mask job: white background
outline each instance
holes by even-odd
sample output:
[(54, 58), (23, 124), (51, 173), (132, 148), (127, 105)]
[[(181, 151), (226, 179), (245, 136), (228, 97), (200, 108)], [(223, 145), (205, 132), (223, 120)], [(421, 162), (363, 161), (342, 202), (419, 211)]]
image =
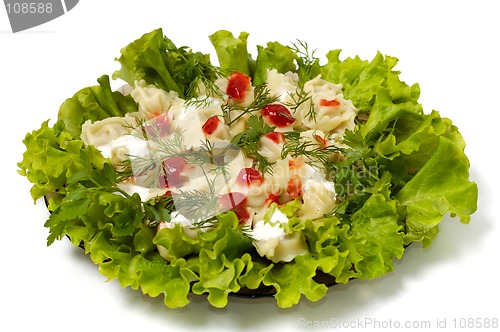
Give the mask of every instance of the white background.
[[(496, 1), (271, 1), (112, 1), (82, 0), (75, 8), (62, 17), (24, 32), (12, 34), (4, 8), (0, 6), (0, 93), (2, 169), (0, 248), (0, 331), (153, 331), (241, 329), (256, 330), (301, 330), (312, 324), (337, 321), (351, 324), (350, 330), (367, 319), (377, 320), (381, 325), (398, 322), (441, 324), (451, 330), (454, 318), (500, 319), (499, 283), (497, 270), (500, 242), (495, 205), (500, 202), (496, 188), (499, 184), (497, 157), (498, 151), (500, 76), (499, 22)], [(255, 44), (263, 45), (268, 41), (279, 41), (285, 45), (299, 38), (318, 50), (316, 55), (323, 56), (327, 50), (340, 48), (344, 57), (357, 55), (370, 60), (377, 51), (398, 57), (402, 78), (409, 84), (419, 82), (422, 91), (420, 99), (427, 113), (435, 108), (455, 122), (467, 141), (466, 152), (471, 161), (471, 179), (479, 184), (479, 208), (468, 226), (448, 218), (442, 224), (441, 232), (429, 250), (413, 245), (395, 266), (395, 272), (371, 281), (357, 281), (331, 288), (324, 299), (314, 304), (306, 300), (291, 309), (278, 309), (273, 298), (256, 300), (233, 298), (225, 309), (212, 309), (203, 298), (193, 297), (187, 307), (175, 311), (165, 308), (160, 298), (152, 299), (130, 289), (122, 289), (116, 281), (106, 282), (88, 258), (64, 240), (46, 247), (47, 230), (42, 226), (48, 215), (40, 201), (36, 206), (29, 197), (29, 182), (17, 174), (17, 162), (21, 161), (24, 147), (21, 142), (27, 132), (38, 128), (43, 120), (56, 118), (59, 105), (82, 87), (95, 84), (100, 74), (110, 74), (119, 67), (115, 60), (121, 47), (159, 26), (178, 46), (188, 45), (197, 51), (214, 54), (207, 36), (219, 29), (228, 29), (236, 35), (243, 31), (250, 31), (249, 50), (255, 54)]]

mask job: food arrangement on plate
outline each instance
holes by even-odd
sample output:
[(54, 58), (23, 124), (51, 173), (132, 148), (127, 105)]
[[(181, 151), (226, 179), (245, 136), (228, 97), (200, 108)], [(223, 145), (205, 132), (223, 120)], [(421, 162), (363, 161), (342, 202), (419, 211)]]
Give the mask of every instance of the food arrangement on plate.
[(356, 57), (340, 60), (340, 50), (329, 51), (323, 65), (306, 43), (299, 41), (286, 45), (274, 41), (258, 47), (255, 59), (247, 50), (248, 32), (236, 36), (221, 29), (210, 36), (219, 64), (214, 66), (208, 55), (175, 45), (159, 28), (139, 38), (121, 50), (120, 67), (112, 76), (125, 84), (114, 92), (107, 74), (98, 78), (98, 85), (83, 88), (62, 104), (54, 125), (47, 121), (24, 138), (26, 149), (18, 171), (34, 184), (30, 193), (35, 201), (44, 197), (51, 213), (45, 225), (49, 230), (48, 244), (67, 236), (75, 246), (81, 246), (105, 276), (153, 297), (163, 295), (165, 305), (171, 308), (187, 306), (189, 293), (206, 296), (211, 306), (226, 307), (229, 294), (273, 295), (279, 307), (292, 307), (304, 296), (314, 302), (324, 297), (329, 285), (356, 279), (372, 279), (391, 272), (409, 244), (419, 242), (428, 247), (438, 233), (440, 223), (447, 213), (467, 224), (477, 207), (477, 185), (469, 179), (469, 166), (464, 139), (452, 122), (435, 111), (425, 114), (419, 101), (419, 84), (407, 85), (394, 68), (398, 59), (378, 53), (370, 62)]

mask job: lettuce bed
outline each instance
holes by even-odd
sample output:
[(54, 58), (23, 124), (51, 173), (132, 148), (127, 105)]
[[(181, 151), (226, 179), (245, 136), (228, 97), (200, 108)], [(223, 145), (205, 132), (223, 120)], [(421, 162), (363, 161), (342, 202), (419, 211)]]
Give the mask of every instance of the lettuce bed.
[[(405, 246), (413, 242), (421, 242), (428, 247), (438, 233), (440, 221), (447, 213), (467, 224), (477, 204), (477, 185), (469, 180), (469, 161), (464, 153), (465, 143), (458, 130), (449, 119), (441, 117), (437, 111), (426, 114), (419, 103), (419, 86), (403, 83), (394, 69), (398, 59), (378, 53), (370, 62), (357, 57), (340, 60), (340, 49), (326, 53), (326, 64), (321, 65), (319, 59), (300, 51), (295, 43), (292, 47), (273, 42), (258, 47), (255, 60), (247, 51), (247, 32), (235, 37), (228, 31), (219, 31), (210, 36), (220, 64), (218, 68), (211, 64), (209, 56), (185, 47), (178, 47), (158, 29), (146, 34), (121, 50), (120, 68), (112, 77), (132, 84), (139, 79), (168, 91), (176, 91), (181, 98), (192, 98), (199, 80), (214, 79), (217, 73), (238, 71), (250, 76), (255, 86), (265, 82), (267, 70), (274, 69), (281, 73), (292, 71), (298, 73), (300, 83), (319, 75), (329, 81), (342, 84), (345, 98), (350, 99), (359, 111), (356, 129), (346, 133), (344, 143), (350, 147), (343, 151), (345, 158), (336, 164), (337, 208), (333, 213), (316, 220), (290, 219), (290, 226), (304, 233), (311, 253), (299, 256), (289, 263), (273, 263), (258, 255), (233, 212), (220, 214), (212, 231), (200, 233), (197, 239), (189, 238), (179, 226), (158, 231), (144, 221), (164, 219), (164, 207), (154, 200), (143, 203), (137, 194), (128, 195), (117, 187), (117, 175), (110, 163), (94, 146), (85, 146), (80, 138), (82, 124), (88, 120), (95, 121), (136, 111), (138, 107), (131, 97), (112, 91), (108, 75), (98, 78), (98, 85), (83, 88), (61, 105), (57, 120), (53, 126), (47, 121), (24, 138), (26, 149), (18, 171), (33, 184), (31, 192), (34, 201), (46, 196), (51, 214), (45, 225), (50, 231), (48, 245), (68, 235), (73, 245), (82, 245), (102, 274), (119, 282), (124, 287), (129, 286), (153, 297), (164, 295), (164, 304), (172, 309), (188, 305), (188, 293), (207, 294), (209, 303), (216, 307), (226, 307), (229, 294), (266, 287), (272, 289), (279, 307), (290, 307), (298, 303), (302, 295), (313, 302), (325, 296), (327, 286), (314, 280), (314, 276), (328, 274), (336, 283), (346, 283), (352, 278), (373, 279), (393, 270), (393, 261), (403, 256)], [(157, 251), (157, 245), (167, 248), (173, 259), (168, 263)]]

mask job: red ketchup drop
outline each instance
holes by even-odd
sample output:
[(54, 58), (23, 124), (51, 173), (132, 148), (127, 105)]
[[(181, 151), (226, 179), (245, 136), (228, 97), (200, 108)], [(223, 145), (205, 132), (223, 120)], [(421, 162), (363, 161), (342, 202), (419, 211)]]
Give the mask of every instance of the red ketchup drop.
[(285, 142), (285, 137), (283, 133), (279, 132), (270, 132), (263, 135), (273, 141), (277, 144), (281, 144)]
[(285, 127), (294, 123), (295, 119), (290, 112), (287, 107), (280, 104), (270, 104), (263, 107), (262, 111), (262, 115), (267, 118), (268, 118), (270, 122), (274, 125), (278, 127)]
[(241, 225), (245, 222), (250, 219), (250, 215), (245, 206), (246, 202), (246, 197), (243, 193), (235, 192), (230, 193), (221, 195), (218, 198), (219, 203), (219, 207), (224, 211), (233, 211), (236, 215)]
[(239, 102), (243, 101), (245, 97), (247, 91), (251, 85), (251, 78), (243, 73), (235, 72), (228, 76), (228, 84), (226, 90), (226, 92), (234, 101)]
[(303, 158), (299, 157), (296, 158), (292, 158), (294, 159), (289, 160), (288, 164), (289, 168), (299, 168), (305, 165)]
[(160, 179), (160, 184), (167, 188), (172, 187), (176, 187), (182, 183), (181, 177), (182, 171), (186, 168), (187, 164), (186, 160), (181, 157), (177, 156), (173, 157), (167, 159), (163, 161), (163, 165), (164, 175), (162, 179)]
[(279, 194), (271, 193), (267, 196), (266, 201), (267, 206), (271, 205), (273, 203), (277, 203), (275, 204), (281, 205), (279, 199)]
[(333, 100), (321, 99), (320, 102), (320, 106), (331, 107), (339, 106), (340, 104), (340, 102), (334, 99)]
[(302, 185), (300, 177), (298, 175), (294, 175), (289, 179), (286, 191), (286, 192), (292, 200), (293, 199), (300, 197), (302, 193), (301, 190)]
[(155, 139), (162, 138), (166, 136), (169, 132), (170, 128), (170, 119), (165, 115), (160, 115), (155, 117), (147, 122), (147, 123), (143, 128), (143, 133), (146, 139), (150, 138)]
[(216, 116), (212, 116), (206, 121), (202, 127), (203, 133), (204, 131), (205, 136), (209, 136), (213, 134), (216, 130), (218, 126), (221, 122), (219, 118)]
[(261, 185), (264, 180), (261, 175), (259, 171), (253, 168), (243, 168), (239, 173), (235, 181), (239, 184), (249, 186), (253, 184)]
[(172, 191), (168, 190), (161, 196), (165, 199), (165, 201), (167, 206), (173, 206), (174, 204), (174, 195), (175, 195)]
[(328, 143), (328, 140), (327, 140), (323, 138), (319, 135), (316, 134), (315, 137), (318, 142), (322, 147), (326, 147)]

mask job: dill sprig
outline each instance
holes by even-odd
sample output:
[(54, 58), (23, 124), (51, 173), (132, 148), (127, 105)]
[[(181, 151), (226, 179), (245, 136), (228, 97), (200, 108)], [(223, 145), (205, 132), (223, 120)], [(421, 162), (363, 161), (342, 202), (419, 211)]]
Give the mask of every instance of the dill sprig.
[(152, 149), (150, 156), (139, 156), (129, 155), (129, 160), (121, 165), (119, 173), (120, 180), (135, 177), (141, 177), (140, 182), (150, 187), (161, 187), (165, 183), (160, 183), (160, 179), (165, 178), (168, 174), (164, 162), (170, 158), (181, 157), (191, 166), (197, 166), (207, 184), (207, 190), (199, 190), (195, 188), (189, 188), (177, 187), (164, 196), (157, 197), (143, 204), (147, 215), (147, 224), (153, 227), (163, 220), (169, 220), (171, 212), (176, 211), (192, 221), (194, 228), (207, 228), (217, 222), (216, 216), (225, 211), (221, 211), (218, 192), (223, 188), (218, 188), (216, 182), (222, 180), (223, 184), (228, 185), (228, 160), (232, 155), (233, 150), (240, 150), (237, 146), (227, 143), (213, 143), (208, 140), (200, 141), (200, 146), (186, 150), (184, 148), (182, 132), (176, 131), (162, 136), (163, 129), (138, 119), (138, 126), (130, 133), (148, 140)]
[(307, 111), (304, 117), (311, 121), (316, 122), (316, 115), (317, 115), (314, 104), (312, 100), (312, 97), (310, 93), (305, 91), (303, 87), (299, 87), (295, 92), (288, 94), (292, 100), (291, 102), (285, 103), (285, 106), (289, 107), (290, 110), (295, 114), (299, 108), (303, 105), (307, 105)]
[(186, 158), (191, 155), (188, 151), (183, 151), (183, 140), (182, 133), (178, 131), (173, 132), (172, 135), (165, 136), (164, 129), (149, 123), (142, 119), (137, 119), (137, 126), (129, 134), (147, 140), (150, 148), (149, 155), (145, 156), (127, 155), (128, 159), (122, 162), (117, 168), (117, 179), (122, 182), (135, 177), (140, 177), (142, 182), (151, 187), (160, 187), (160, 179), (167, 176), (163, 162), (168, 159), (176, 157)]
[(254, 114), (249, 117), (246, 130), (236, 135), (232, 138), (231, 143), (237, 146), (248, 156), (254, 159), (256, 168), (262, 173), (271, 172), (271, 164), (267, 158), (260, 154), (259, 149), (260, 151), (259, 139), (267, 133), (274, 131), (275, 127), (272, 127), (266, 124), (261, 115), (260, 117)]
[(318, 166), (320, 165), (325, 168), (329, 167), (333, 154), (340, 152), (339, 148), (332, 145), (327, 146), (323, 146), (323, 142), (319, 138), (314, 135), (313, 137), (315, 141), (308, 140), (301, 137), (299, 131), (292, 132), (284, 132), (285, 140), (285, 144), (282, 150), (281, 157), (284, 158), (288, 155), (295, 157), (302, 156), (306, 157), (306, 162), (314, 166)]
[(203, 166), (210, 165), (214, 167), (210, 168), (220, 174), (226, 173), (226, 168), (228, 164), (226, 157), (231, 154), (230, 152), (234, 150), (238, 150), (238, 147), (230, 143), (224, 142), (212, 142), (206, 138), (205, 141), (200, 141), (200, 146), (196, 149), (190, 149), (186, 154), (185, 152), (184, 158), (192, 165)]
[(172, 197), (172, 200), (176, 211), (184, 216), (192, 222), (194, 228), (205, 228), (213, 226), (213, 222), (216, 221), (216, 216), (221, 213), (219, 205), (219, 196), (214, 193), (213, 189), (207, 192), (194, 189), (186, 191), (181, 189), (176, 192)]
[[(216, 195), (213, 184), (209, 186), (210, 190), (207, 192), (194, 189), (187, 190), (179, 189), (166, 195), (156, 197), (144, 202), (144, 209), (148, 218), (147, 223), (150, 227), (156, 227), (162, 221), (170, 221), (172, 212), (177, 212), (193, 222), (193, 228), (204, 228), (211, 227), (217, 222), (216, 215), (224, 211), (220, 211), (218, 195)], [(206, 176), (207, 182), (214, 181)]]
[(240, 149), (235, 144), (220, 142), (217, 143), (211, 142), (207, 139), (200, 141), (200, 145), (195, 148), (185, 149), (185, 145), (183, 139), (183, 133), (179, 130), (170, 133), (153, 121), (146, 121), (142, 119), (136, 119), (137, 127), (135, 127), (131, 124), (127, 124), (131, 130), (130, 134), (142, 139), (147, 140), (150, 148), (149, 154), (143, 156), (127, 155), (128, 159), (122, 162), (117, 168), (117, 172), (119, 181), (125, 181), (134, 177), (141, 177), (141, 182), (151, 187), (160, 187), (160, 179), (167, 176), (164, 163), (168, 159), (179, 157), (185, 160), (187, 164), (200, 167), (203, 171), (207, 170), (214, 175), (227, 173), (228, 157), (233, 155), (231, 151)]
[[(254, 99), (249, 105), (245, 107), (238, 103), (229, 103), (223, 107), (223, 116), (226, 120), (226, 124), (229, 126), (236, 122), (239, 119), (246, 114), (251, 114), (260, 110), (267, 105), (274, 103), (278, 101), (278, 97), (272, 96), (270, 90), (265, 84), (254, 87)], [(232, 117), (232, 111), (240, 111), (242, 112), (235, 117)]]
[(298, 67), (297, 71), (299, 78), (299, 85), (303, 87), (304, 83), (315, 77), (319, 74), (320, 69), (319, 60), (314, 54), (316, 50), (310, 50), (309, 45), (305, 42), (298, 40), (296, 42), (291, 44), (293, 45), (288, 47), (298, 55), (296, 60)]
[[(212, 101), (212, 98), (217, 98), (224, 99), (226, 94), (215, 82), (211, 77), (200, 75), (197, 80), (192, 82), (189, 87), (189, 94), (190, 98), (185, 101), (186, 106), (193, 106), (197, 108), (201, 108), (208, 107)], [(224, 76), (222, 69), (214, 66), (214, 71), (213, 75), (220, 77)]]
[(207, 95), (214, 94), (219, 96), (220, 90), (214, 82), (216, 78), (223, 75), (221, 68), (213, 65), (210, 61), (209, 55), (206, 55), (200, 52), (192, 52), (188, 47), (180, 47), (175, 50), (175, 63), (172, 63), (173, 67), (178, 64), (183, 68), (175, 68), (183, 70), (174, 70), (172, 77), (175, 82), (179, 82), (186, 87), (184, 93), (184, 99), (188, 100), (196, 97), (202, 92), (200, 89), (200, 83), (203, 85)]

